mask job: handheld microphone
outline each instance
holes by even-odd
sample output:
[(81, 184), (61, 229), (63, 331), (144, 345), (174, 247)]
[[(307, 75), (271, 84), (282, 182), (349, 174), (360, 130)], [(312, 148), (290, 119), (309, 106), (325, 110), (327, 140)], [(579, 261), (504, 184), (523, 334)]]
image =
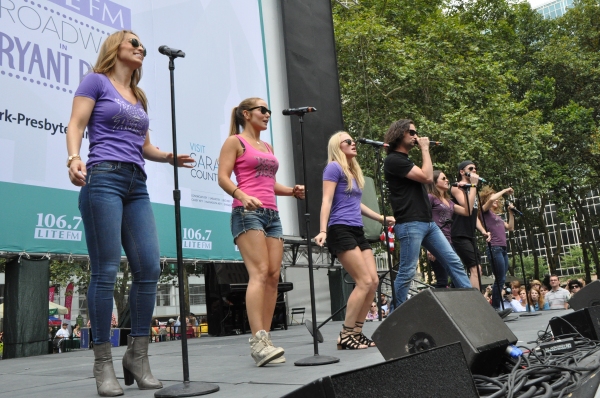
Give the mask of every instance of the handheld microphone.
[(301, 116), (305, 114), (306, 113), (312, 112), (316, 112), (318, 108), (307, 106), (308, 107), (303, 107), (295, 108), (283, 109), (282, 114), (287, 116), (292, 115), (296, 115)]
[(507, 210), (512, 211), (515, 215), (522, 216), (523, 216), (523, 213), (516, 208), (517, 207), (509, 208), (509, 206), (514, 203), (512, 203), (507, 201), (506, 204), (506, 206)]
[[(480, 176), (477, 178), (479, 178), (479, 182), (480, 181), (483, 183), (487, 183), (487, 180), (486, 180)], [(472, 176), (470, 174), (472, 173), (467, 172), (464, 174), (468, 177)]]
[(362, 138), (357, 139), (357, 142), (364, 144), (373, 145), (371, 146), (378, 147), (390, 147), (388, 146), (390, 145), (380, 141), (376, 141), (364, 138), (360, 137)]
[(175, 58), (180, 57), (184, 58), (185, 54), (182, 50), (171, 48), (165, 45), (161, 45), (158, 49), (160, 53), (169, 57)]
[(442, 142), (438, 141), (430, 141), (429, 144), (430, 142), (430, 146), (441, 146), (442, 144)]
[(451, 186), (456, 187), (462, 188), (466, 188), (477, 187), (477, 185), (469, 184), (465, 184), (461, 185), (460, 186), (458, 182), (455, 182), (451, 184)]

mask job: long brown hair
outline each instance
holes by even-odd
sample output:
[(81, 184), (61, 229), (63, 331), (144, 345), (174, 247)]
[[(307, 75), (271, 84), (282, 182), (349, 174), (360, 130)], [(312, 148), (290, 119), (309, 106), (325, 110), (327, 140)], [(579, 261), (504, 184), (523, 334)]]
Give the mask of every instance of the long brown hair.
[[(481, 191), (480, 194), (481, 203), (480, 205), (482, 208), (484, 204), (488, 202), (489, 198), (494, 194), (497, 192), (494, 189), (489, 186), (484, 186)], [(490, 208), (493, 212), (497, 214), (501, 214), (502, 212), (503, 202), (503, 198), (499, 198), (498, 201), (499, 201), (499, 205), (496, 209)]]
[(440, 193), (440, 191), (437, 187), (436, 185), (439, 177), (442, 172), (441, 170), (434, 170), (433, 173), (433, 182), (429, 184), (426, 185), (426, 189), (428, 193), (433, 195), (439, 199), (441, 200), (443, 199), (450, 200), (450, 196), (447, 190)]
[(390, 126), (384, 137), (384, 142), (390, 145), (386, 149), (386, 153), (390, 153), (396, 150), (401, 143), (404, 137), (405, 133), (409, 131), (410, 125), (415, 123), (409, 119), (400, 119), (400, 120), (393, 122)]
[(538, 294), (538, 301), (539, 309), (542, 310), (544, 306), (545, 302), (544, 296), (541, 294), (540, 290), (536, 287), (531, 287), (529, 293), (529, 301), (533, 304), (535, 304), (531, 296), (531, 293), (534, 289)]
[(230, 126), (230, 136), (239, 134), (241, 132), (240, 127), (245, 128), (246, 120), (243, 114), (243, 111), (247, 111), (251, 108), (254, 107), (257, 101), (262, 99), (257, 97), (252, 97), (242, 100), (238, 106), (233, 108), (231, 113)]
[[(125, 39), (125, 34), (132, 34), (137, 36), (135, 33), (129, 30), (122, 30), (112, 34), (106, 38), (100, 49), (96, 63), (93, 68), (94, 73), (101, 73), (106, 75), (112, 72), (115, 67), (117, 60), (118, 51), (121, 44)], [(139, 101), (146, 112), (148, 104), (147, 98), (143, 90), (137, 86), (142, 76), (142, 66), (133, 71), (130, 83), (130, 87), (135, 97)]]

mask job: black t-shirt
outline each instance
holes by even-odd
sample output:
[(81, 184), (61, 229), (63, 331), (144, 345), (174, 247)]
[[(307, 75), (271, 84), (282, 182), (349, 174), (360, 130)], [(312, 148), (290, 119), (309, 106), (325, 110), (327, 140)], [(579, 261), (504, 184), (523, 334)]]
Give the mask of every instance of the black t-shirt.
[[(478, 201), (476, 196), (475, 203), (473, 206), (473, 211), (470, 216), (463, 216), (459, 215), (455, 212), (453, 216), (453, 220), (451, 230), (451, 237), (466, 237), (471, 238), (475, 237), (475, 233), (477, 217), (478, 213)], [(460, 203), (453, 197), (452, 199), (454, 203), (460, 205)], [(461, 189), (465, 196), (468, 195), (468, 191)]]
[(414, 163), (409, 159), (407, 154), (400, 152), (392, 152), (385, 158), (384, 165), (384, 172), (391, 195), (391, 203), (395, 219), (397, 223), (401, 223), (417, 221), (424, 222), (432, 222), (432, 217), (431, 208), (425, 186), (421, 183), (405, 177), (414, 168)]

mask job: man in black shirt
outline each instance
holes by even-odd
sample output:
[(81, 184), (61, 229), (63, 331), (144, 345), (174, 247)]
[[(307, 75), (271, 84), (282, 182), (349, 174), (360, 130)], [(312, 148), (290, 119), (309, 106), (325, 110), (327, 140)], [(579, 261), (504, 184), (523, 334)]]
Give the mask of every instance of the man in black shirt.
[[(450, 276), (455, 287), (470, 289), (471, 285), (460, 260), (437, 225), (433, 222), (430, 204), (424, 184), (433, 183), (433, 168), (429, 151), (429, 139), (425, 137), (418, 137), (414, 124), (411, 120), (403, 119), (392, 123), (383, 140), (389, 145), (387, 149), (388, 154), (384, 163), (384, 172), (391, 195), (391, 203), (396, 223), (394, 228), (396, 237), (400, 244), (400, 260), (398, 273), (394, 283), (396, 301), (393, 308), (396, 308), (406, 300), (410, 284), (415, 274), (421, 245), (431, 252), (440, 262)], [(421, 150), (423, 163), (421, 169), (408, 158), (408, 152), (418, 144)]]

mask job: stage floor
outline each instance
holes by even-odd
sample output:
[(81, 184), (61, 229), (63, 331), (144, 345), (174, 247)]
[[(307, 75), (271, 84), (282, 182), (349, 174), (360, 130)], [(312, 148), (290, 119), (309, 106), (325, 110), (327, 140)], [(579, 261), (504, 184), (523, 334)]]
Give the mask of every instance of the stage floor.
[[(319, 344), (319, 354), (340, 358), (339, 362), (331, 365), (299, 367), (294, 365), (295, 361), (313, 355), (312, 337), (304, 325), (290, 326), (288, 330), (276, 330), (271, 333), (276, 345), (284, 347), (287, 363), (257, 368), (249, 354), (248, 335), (217, 337), (205, 336), (188, 340), (190, 379), (194, 381), (203, 381), (217, 384), (221, 390), (209, 396), (238, 397), (250, 398), (257, 397), (280, 397), (320, 377), (351, 370), (382, 362), (383, 358), (376, 348), (361, 350), (336, 350), (336, 340), (342, 322), (331, 322), (320, 329), (326, 342)], [(93, 353), (90, 349), (65, 353), (0, 361), (0, 396), (21, 397), (97, 397), (95, 383), (92, 375)], [(182, 381), (181, 343), (176, 341), (151, 344), (149, 349), (151, 366), (154, 374), (166, 387)], [(527, 342), (536, 340), (539, 330), (545, 330), (551, 318), (571, 312), (571, 310), (542, 311), (539, 316), (525, 317), (512, 314), (505, 320), (507, 325), (519, 339), (519, 345), (536, 346)], [(138, 390), (136, 384), (125, 388), (121, 360), (126, 347), (112, 348), (116, 373), (127, 397), (153, 397), (154, 391)], [(379, 326), (379, 322), (366, 322), (364, 330), (368, 336)]]

